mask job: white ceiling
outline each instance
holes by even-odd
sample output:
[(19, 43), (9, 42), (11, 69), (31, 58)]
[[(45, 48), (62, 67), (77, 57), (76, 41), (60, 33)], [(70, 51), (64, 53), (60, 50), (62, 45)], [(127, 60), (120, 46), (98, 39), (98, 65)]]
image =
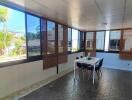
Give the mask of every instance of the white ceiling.
[(64, 23), (82, 30), (103, 30), (107, 29), (126, 28), (132, 28), (132, 0), (6, 0), (15, 3), (24, 7), (27, 9), (32, 11), (42, 16), (44, 16), (57, 21), (60, 22)]

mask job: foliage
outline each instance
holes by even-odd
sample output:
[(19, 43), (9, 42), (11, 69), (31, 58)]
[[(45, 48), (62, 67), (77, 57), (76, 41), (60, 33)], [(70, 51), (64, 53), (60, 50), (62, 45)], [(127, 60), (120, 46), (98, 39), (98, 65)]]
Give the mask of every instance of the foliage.
[(16, 37), (15, 42), (14, 46), (15, 44), (15, 48), (10, 52), (10, 56), (16, 56), (21, 55), (26, 53), (24, 46), (25, 48), (24, 43), (25, 45), (25, 37), (23, 36), (19, 37), (20, 38)]
[(26, 44), (25, 41), (26, 41), (25, 36), (16, 35), (16, 33), (9, 32), (7, 29), (7, 24), (9, 13), (8, 9), (3, 7), (0, 7), (0, 21), (3, 25), (3, 31), (0, 31), (0, 57), (6, 57), (4, 58), (8, 57), (7, 58), (11, 56), (11, 57), (13, 56), (17, 57), (15, 56), (20, 56), (25, 54), (26, 53), (25, 44)]
[(0, 32), (0, 52), (1, 50), (0, 55), (3, 54), (6, 48), (7, 47), (11, 46), (11, 42), (13, 37), (13, 34), (9, 33), (4, 34), (6, 33), (3, 32)]
[(3, 7), (0, 7), (0, 22), (6, 22), (8, 18), (8, 9)]

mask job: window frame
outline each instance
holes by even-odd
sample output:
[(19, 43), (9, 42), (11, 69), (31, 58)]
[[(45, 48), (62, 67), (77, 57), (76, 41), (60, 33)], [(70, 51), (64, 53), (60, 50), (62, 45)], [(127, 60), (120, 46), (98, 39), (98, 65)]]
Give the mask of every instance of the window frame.
[[(47, 52), (48, 50), (46, 50), (46, 55), (56, 55), (57, 52), (57, 47), (56, 46), (58, 43), (57, 42), (56, 34), (58, 34), (58, 29), (57, 29), (58, 28), (58, 23), (56, 23), (55, 21), (49, 19), (46, 19), (46, 32), (48, 34), (48, 21), (51, 22), (55, 24), (55, 38), (54, 39), (56, 40), (54, 41), (54, 53), (47, 54)], [(47, 42), (48, 42), (48, 36), (47, 36)], [(47, 48), (48, 49), (48, 47)], [(47, 43), (48, 44), (48, 43)], [(47, 46), (48, 46), (48, 45)]]
[[(58, 54), (63, 54), (64, 52), (64, 43), (63, 44), (62, 48), (62, 52), (60, 52), (60, 50), (59, 46), (60, 48), (59, 43), (60, 43), (59, 38), (60, 40), (59, 36), (60, 32), (59, 34), (59, 26), (63, 27), (62, 28), (63, 33), (62, 31), (63, 36), (62, 34), (62, 40), (63, 38), (64, 40), (64, 25), (57, 23), (57, 27), (58, 33), (57, 31), (58, 37), (57, 36), (58, 41), (57, 39), (58, 45), (57, 43), (58, 47), (57, 46), (58, 50), (58, 52), (57, 50)], [(65, 41), (63, 40), (64, 41), (63, 42)]]
[[(47, 22), (48, 20), (54, 22), (55, 24), (59, 24), (63, 25), (65, 24), (62, 24), (54, 20), (40, 16), (32, 12), (29, 12), (27, 11), (22, 7), (16, 4), (11, 3), (7, 4), (6, 4), (2, 2), (0, 2), (0, 6), (1, 5), (8, 8), (19, 11), (19, 12), (23, 12), (25, 16), (25, 29), (26, 43), (26, 58), (24, 59), (17, 60), (4, 62), (0, 63), (0, 68), (5, 67), (9, 67), (13, 65), (21, 64), (35, 61), (42, 60), (43, 56), (42, 58), (43, 43), (42, 45), (43, 37), (41, 26), (42, 26), (41, 24), (41, 20), (45, 19), (44, 20), (46, 21), (46, 25), (47, 27)], [(41, 53), (40, 51), (41, 55), (33, 56), (29, 57), (28, 54), (28, 43), (26, 42), (28, 42), (27, 38), (28, 40), (27, 33), (27, 14), (31, 15), (32, 16), (38, 17), (40, 20), (40, 45)], [(71, 31), (71, 38), (72, 36), (72, 29), (76, 29), (76, 30), (81, 31), (75, 28), (71, 27), (67, 25), (69, 29), (70, 27)], [(72, 52), (72, 51), (67, 53), (67, 54), (71, 54), (80, 52), (84, 52), (82, 51), (78, 50), (80, 51)], [(71, 44), (72, 42), (72, 37), (71, 39)], [(47, 33), (47, 29), (46, 27), (46, 31)], [(72, 47), (72, 44), (71, 45)]]
[[(81, 52), (79, 47), (79, 50), (75, 51), (72, 51), (72, 40), (73, 42), (72, 35), (73, 34), (72, 30), (77, 30), (78, 32), (78, 40), (80, 43), (79, 32), (81, 31), (75, 28), (71, 28), (71, 52), (72, 54), (75, 53)], [(79, 46), (80, 46), (80, 45), (79, 44)]]
[[(41, 24), (41, 20), (42, 18), (41, 17), (34, 14), (27, 12), (29, 13), (25, 13), (25, 17), (26, 15), (25, 20), (26, 28), (25, 26), (26, 36), (26, 40), (27, 54), (27, 59), (31, 59), (38, 60), (42, 59), (42, 35)], [(39, 22), (40, 28), (39, 27), (40, 31), (40, 55), (34, 56), (29, 56), (28, 53), (29, 48), (28, 47), (28, 35), (27, 26), (28, 28), (27, 23), (27, 15), (28, 15), (39, 18)], [(47, 21), (47, 20), (46, 19), (46, 21)]]
[[(70, 29), (71, 33), (71, 41), (70, 39), (71, 43), (70, 51), (68, 51), (68, 43), (67, 46), (67, 53), (70, 54), (72, 53), (72, 28), (70, 27), (67, 28)], [(69, 31), (68, 30), (67, 37), (68, 37), (69, 33), (68, 35)], [(67, 42), (68, 42), (68, 41), (67, 40)]]
[[(120, 45), (120, 50), (119, 55), (120, 59), (125, 60), (132, 60), (132, 53), (131, 49), (129, 50), (122, 50), (125, 48), (123, 48), (125, 45), (124, 46)], [(121, 39), (120, 43), (122, 44), (124, 39), (124, 35), (125, 31), (132, 30), (132, 28), (128, 28), (130, 29), (122, 29), (121, 32)]]
[[(80, 30), (80, 50), (78, 51), (83, 52), (84, 52), (85, 48), (85, 32), (81, 31)], [(82, 43), (83, 47), (82, 49), (81, 47), (81, 43), (83, 39), (83, 45)], [(82, 33), (83, 35), (82, 37), (81, 35)]]
[[(119, 53), (120, 52), (120, 48), (118, 51), (114, 50), (111, 50), (109, 49), (110, 45), (110, 35), (112, 31), (120, 31), (120, 38), (121, 40), (122, 29), (111, 29), (113, 30), (109, 30), (109, 40), (108, 51), (104, 51), (110, 53)], [(120, 41), (119, 43), (119, 49), (120, 47)]]
[(92, 51), (94, 48), (93, 47), (94, 35), (94, 33), (97, 31), (87, 31), (85, 34), (85, 51), (88, 50), (90, 50), (90, 48), (86, 48), (87, 42), (87, 33), (93, 33), (93, 37), (91, 38), (93, 38), (92, 43), (92, 49), (91, 47)]
[[(104, 30), (99, 30), (101, 31), (96, 31), (96, 35), (97, 37), (97, 32), (104, 32), (104, 45), (102, 50), (97, 50), (97, 49), (96, 47), (96, 52), (106, 52), (105, 49), (105, 43), (106, 31)], [(96, 45), (97, 45), (97, 44), (96, 43)]]
[[(7, 67), (14, 65), (26, 63), (35, 61), (42, 60), (42, 36), (41, 25), (41, 21), (42, 17), (44, 19), (43, 17), (37, 15), (30, 12), (25, 11), (22, 7), (11, 3), (12, 4), (7, 4), (0, 2), (0, 5), (8, 8), (14, 10), (24, 13), (25, 19), (24, 17), (25, 23), (25, 29), (26, 43), (26, 55), (25, 59), (20, 59), (11, 61), (1, 62), (0, 64), (0, 68)], [(35, 56), (33, 56), (29, 57), (28, 54), (28, 45), (27, 41), (28, 43), (27, 36), (27, 14), (31, 15), (32, 16), (38, 17), (40, 20), (40, 48), (41, 46), (40, 51), (41, 55)], [(46, 21), (48, 20), (46, 19), (45, 19)]]

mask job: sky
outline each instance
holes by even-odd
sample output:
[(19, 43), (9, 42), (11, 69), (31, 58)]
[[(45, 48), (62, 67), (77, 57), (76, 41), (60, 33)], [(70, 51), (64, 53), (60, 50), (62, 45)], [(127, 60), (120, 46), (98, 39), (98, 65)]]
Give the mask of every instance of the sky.
[(47, 28), (49, 31), (53, 30), (53, 27), (55, 30), (55, 23), (51, 21), (47, 21)]
[(78, 32), (79, 34), (78, 30), (72, 29), (72, 48), (76, 48), (77, 50), (79, 43), (78, 44), (79, 40), (78, 42), (79, 35)]
[(30, 15), (27, 15), (27, 27), (28, 25), (27, 31), (31, 33), (37, 33), (37, 32), (36, 28), (39, 27), (40, 29), (40, 18)]
[[(23, 33), (24, 35), (25, 31), (25, 14), (22, 12), (8, 8), (0, 5), (0, 8), (7, 8), (9, 12), (7, 24), (7, 28), (9, 31), (13, 31)], [(3, 25), (1, 22), (0, 25), (0, 31), (3, 27)]]

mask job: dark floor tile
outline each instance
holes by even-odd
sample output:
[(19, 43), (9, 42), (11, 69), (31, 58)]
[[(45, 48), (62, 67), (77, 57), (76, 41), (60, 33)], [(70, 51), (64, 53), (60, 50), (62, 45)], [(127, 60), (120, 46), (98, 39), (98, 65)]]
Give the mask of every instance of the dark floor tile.
[(66, 75), (43, 87), (33, 92), (26, 96), (21, 98), (20, 100), (132, 100), (132, 82), (131, 78), (132, 76), (132, 72), (123, 71), (119, 70), (105, 69), (103, 69), (103, 74), (101, 78), (99, 80), (96, 78), (94, 86), (92, 83), (92, 80), (88, 80), (86, 75), (83, 80), (82, 78), (78, 80), (77, 79), (74, 83), (73, 76), (73, 72), (70, 73)]

